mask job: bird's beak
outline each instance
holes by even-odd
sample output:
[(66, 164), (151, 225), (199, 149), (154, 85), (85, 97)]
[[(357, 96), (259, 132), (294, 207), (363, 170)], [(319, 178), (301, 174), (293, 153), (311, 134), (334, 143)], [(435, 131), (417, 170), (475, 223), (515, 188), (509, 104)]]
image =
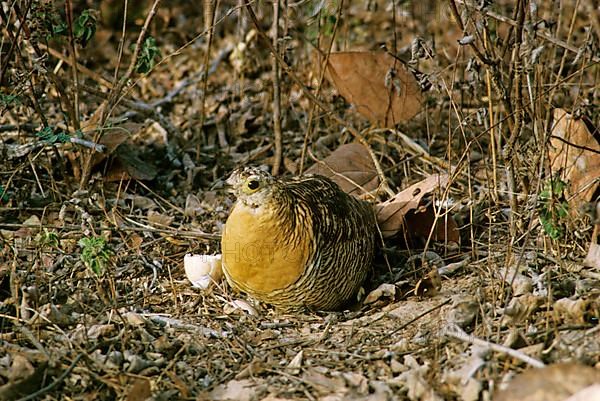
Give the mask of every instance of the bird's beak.
[(229, 185), (228, 185), (226, 180), (222, 178), (220, 178), (215, 181), (210, 188), (210, 190), (219, 190), (228, 189)]
[(216, 180), (210, 188), (210, 190), (223, 190), (227, 192), (233, 192), (233, 185), (230, 181), (229, 179), (228, 179), (221, 178)]

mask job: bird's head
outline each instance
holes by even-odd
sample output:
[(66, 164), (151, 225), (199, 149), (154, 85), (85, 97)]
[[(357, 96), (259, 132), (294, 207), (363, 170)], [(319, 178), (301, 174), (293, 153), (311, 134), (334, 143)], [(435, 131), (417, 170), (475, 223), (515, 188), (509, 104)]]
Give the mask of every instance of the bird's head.
[(231, 190), (240, 201), (251, 207), (257, 207), (263, 205), (271, 195), (275, 178), (267, 172), (254, 167), (244, 167), (236, 169), (226, 181)]

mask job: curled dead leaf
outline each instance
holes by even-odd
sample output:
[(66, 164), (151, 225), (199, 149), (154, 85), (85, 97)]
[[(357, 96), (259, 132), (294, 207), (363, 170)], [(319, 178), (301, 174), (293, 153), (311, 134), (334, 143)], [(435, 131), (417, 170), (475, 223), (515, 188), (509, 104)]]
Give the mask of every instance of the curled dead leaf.
[(385, 127), (392, 127), (398, 123), (409, 119), (420, 111), (423, 99), (419, 83), (409, 68), (400, 60), (385, 52), (370, 52), (351, 51), (332, 53), (329, 56), (325, 75), (338, 91), (347, 101), (355, 106), (357, 111), (371, 121)]
[(394, 284), (384, 283), (369, 293), (363, 302), (365, 304), (370, 304), (382, 298), (389, 298), (394, 299), (396, 292), (396, 287)]
[(558, 299), (554, 304), (554, 314), (558, 320), (580, 324), (584, 324), (590, 310), (590, 301), (585, 299), (578, 299), (574, 300), (567, 298)]
[(518, 297), (513, 297), (509, 303), (502, 318), (502, 324), (503, 326), (522, 322), (529, 318), (539, 307), (544, 302), (544, 298), (542, 297), (531, 294), (525, 294)]
[(41, 363), (36, 369), (24, 356), (15, 356), (8, 371), (8, 382), (4, 384), (0, 385), (0, 400), (11, 400), (20, 399), (35, 392), (40, 388), (44, 381), (44, 377), (49, 373), (47, 362)]
[[(410, 224), (410, 233), (422, 233), (426, 238), (432, 226), (435, 224), (435, 214), (432, 208), (428, 213), (426, 208), (422, 211), (417, 212), (421, 201), (425, 195), (429, 194), (439, 188), (443, 188), (448, 185), (449, 177), (447, 174), (441, 174), (431, 176), (422, 181), (412, 185), (386, 201), (375, 205), (376, 216), (379, 227), (384, 238), (392, 237), (398, 233)], [(445, 227), (440, 224), (440, 229), (436, 229), (437, 239), (441, 239), (445, 238), (453, 242), (458, 242), (459, 237), (456, 224), (449, 216), (447, 221), (452, 221)], [(415, 210), (415, 217), (411, 219), (408, 213)], [(447, 231), (448, 235), (444, 235)]]

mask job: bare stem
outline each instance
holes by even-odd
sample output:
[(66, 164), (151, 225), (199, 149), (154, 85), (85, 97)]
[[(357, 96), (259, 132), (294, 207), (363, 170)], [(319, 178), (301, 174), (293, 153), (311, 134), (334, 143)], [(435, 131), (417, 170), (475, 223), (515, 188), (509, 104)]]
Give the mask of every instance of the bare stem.
[(67, 24), (68, 28), (70, 53), (74, 89), (73, 102), (73, 106), (74, 114), (72, 124), (73, 122), (75, 130), (79, 130), (80, 126), (79, 101), (79, 91), (78, 68), (77, 57), (73, 32), (73, 16), (71, 0), (65, 0), (65, 11), (67, 19)]
[[(205, 30), (208, 34), (205, 50), (204, 61), (203, 60), (204, 67), (204, 71), (208, 70), (210, 58), (210, 51), (212, 46), (214, 31), (214, 24), (217, 6), (217, 0), (204, 0), (204, 16)], [(205, 112), (206, 95), (208, 86), (208, 74), (204, 74), (202, 82), (202, 91), (199, 127), (201, 133), (204, 132)], [(200, 158), (200, 152), (201, 142), (200, 138), (197, 138), (196, 158), (197, 162)]]
[[(274, 156), (272, 168), (272, 174), (276, 176), (279, 172), (282, 159), (282, 150), (283, 144), (281, 128), (281, 113), (280, 109), (281, 105), (280, 74), (280, 69), (277, 57), (273, 56), (273, 117), (274, 139)], [(272, 27), (273, 31), (273, 45), (275, 54), (280, 55), (279, 44), (279, 13), (280, 9), (279, 0), (273, 0), (273, 23)]]

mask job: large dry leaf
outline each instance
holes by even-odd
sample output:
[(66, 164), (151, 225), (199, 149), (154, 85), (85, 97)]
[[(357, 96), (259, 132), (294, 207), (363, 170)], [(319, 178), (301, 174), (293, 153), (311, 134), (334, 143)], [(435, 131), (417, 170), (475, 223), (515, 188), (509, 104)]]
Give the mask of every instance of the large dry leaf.
[(423, 99), (419, 83), (411, 71), (399, 60), (385, 52), (339, 52), (330, 54), (326, 68), (326, 77), (346, 100), (355, 106), (358, 112), (369, 119), (372, 123), (377, 123), (384, 127), (392, 127), (398, 123), (409, 119), (421, 110), (421, 104)]
[[(375, 206), (377, 221), (383, 236), (387, 238), (395, 235), (404, 228), (407, 218), (409, 212), (417, 209), (423, 197), (432, 192), (438, 188), (442, 188), (448, 185), (449, 177), (446, 173), (439, 175), (433, 175), (418, 183), (414, 184), (402, 191), (392, 198)], [(426, 219), (425, 225), (430, 228), (434, 222), (434, 218), (430, 219)], [(421, 214), (420, 217), (417, 213), (418, 219), (412, 223), (416, 227), (418, 220), (422, 220), (425, 215)], [(452, 227), (452, 231), (455, 231), (456, 223)], [(456, 232), (452, 238), (458, 234)], [(450, 234), (447, 238), (451, 239)]]
[(553, 113), (553, 123), (550, 141), (549, 156), (552, 173), (561, 172), (561, 179), (570, 183), (567, 193), (572, 210), (577, 210), (585, 202), (589, 202), (597, 189), (600, 176), (600, 145), (594, 135), (600, 134), (595, 128), (588, 128), (583, 119), (575, 119), (563, 109), (555, 109)]
[(502, 401), (562, 401), (584, 388), (595, 383), (600, 383), (600, 371), (588, 366), (571, 363), (562, 363), (553, 365), (540, 369), (529, 369), (517, 376), (511, 381), (506, 389), (498, 393), (493, 400)]
[(323, 160), (318, 162), (309, 168), (305, 173), (322, 175), (331, 179), (339, 185), (344, 192), (357, 196), (375, 190), (379, 184), (379, 180), (374, 163), (367, 149), (362, 145), (358, 143), (349, 143), (341, 146)]

